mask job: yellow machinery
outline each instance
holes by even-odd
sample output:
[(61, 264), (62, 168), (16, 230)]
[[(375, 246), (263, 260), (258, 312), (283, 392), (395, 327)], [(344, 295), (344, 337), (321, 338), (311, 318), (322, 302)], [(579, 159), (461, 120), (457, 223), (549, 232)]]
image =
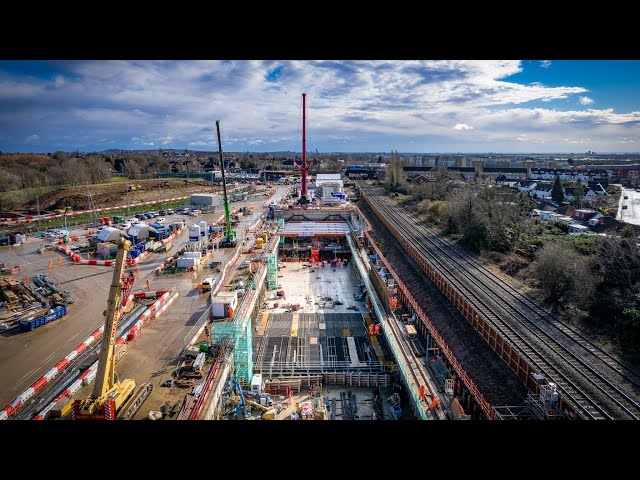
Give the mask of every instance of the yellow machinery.
[(130, 248), (130, 241), (119, 241), (111, 286), (109, 292), (107, 310), (104, 314), (106, 318), (102, 340), (94, 389), (90, 397), (84, 400), (75, 400), (73, 407), (73, 415), (75, 419), (83, 419), (98, 420), (103, 419), (114, 420), (118, 409), (122, 406), (134, 390), (136, 385), (134, 380), (129, 378), (115, 383), (115, 358), (114, 351), (116, 339), (116, 335), (123, 284), (123, 274), (127, 252)]
[(262, 237), (257, 237), (255, 241), (255, 249), (262, 249), (264, 245), (264, 241)]

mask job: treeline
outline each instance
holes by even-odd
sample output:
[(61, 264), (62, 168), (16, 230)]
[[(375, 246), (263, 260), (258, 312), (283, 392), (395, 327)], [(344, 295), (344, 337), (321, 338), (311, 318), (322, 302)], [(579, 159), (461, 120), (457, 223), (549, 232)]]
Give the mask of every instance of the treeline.
[(607, 236), (567, 236), (564, 225), (551, 222), (542, 222), (528, 215), (535, 205), (525, 194), (488, 184), (481, 178), (466, 182), (456, 173), (436, 168), (432, 172), (436, 180), (420, 185), (409, 185), (401, 174), (401, 164), (392, 158), (384, 185), (389, 191), (407, 194), (407, 203), (413, 207), (421, 220), (439, 227), (452, 238), (457, 239), (472, 251), (486, 253), (507, 273), (515, 276), (534, 289), (534, 294), (551, 308), (587, 323), (602, 333), (618, 335), (624, 342), (636, 346), (640, 340), (640, 253), (637, 235), (631, 227), (626, 227), (619, 232), (607, 232)]
[(37, 154), (0, 154), (0, 191), (9, 191), (21, 189), (63, 185), (97, 184), (110, 180), (115, 174), (122, 174), (133, 179), (151, 177), (157, 172), (170, 170), (170, 162), (156, 152), (110, 154), (96, 153), (88, 154), (59, 152), (47, 155)]

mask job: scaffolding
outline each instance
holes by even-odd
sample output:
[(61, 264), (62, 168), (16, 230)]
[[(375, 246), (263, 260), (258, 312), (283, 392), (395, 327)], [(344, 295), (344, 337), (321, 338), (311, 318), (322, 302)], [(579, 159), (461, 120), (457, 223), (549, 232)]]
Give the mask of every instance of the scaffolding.
[(233, 345), (234, 367), (235, 378), (239, 380), (242, 379), (249, 383), (253, 374), (253, 366), (251, 344), (252, 346), (252, 336), (251, 319), (249, 317), (235, 320), (231, 320), (219, 322), (213, 322), (211, 329), (211, 343), (215, 345), (222, 345), (229, 344)]
[(278, 285), (277, 274), (277, 249), (275, 253), (269, 254), (267, 258), (267, 289), (272, 290), (276, 289)]
[[(283, 218), (280, 218), (278, 221), (278, 225), (277, 230), (281, 230), (284, 229), (285, 225), (285, 222)], [(282, 235), (280, 235), (279, 242), (279, 246), (283, 246), (284, 244), (284, 236)]]

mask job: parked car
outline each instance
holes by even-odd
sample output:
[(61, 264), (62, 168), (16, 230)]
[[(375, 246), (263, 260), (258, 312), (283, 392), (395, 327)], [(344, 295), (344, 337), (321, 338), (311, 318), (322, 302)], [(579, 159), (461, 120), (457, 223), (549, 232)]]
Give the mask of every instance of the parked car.
[(159, 213), (155, 211), (152, 211), (148, 213), (153, 217), (158, 217), (159, 215)]
[(132, 225), (132, 223), (128, 221), (125, 222), (120, 225), (120, 226), (121, 229), (125, 230), (129, 229)]
[(628, 197), (626, 194), (624, 197), (625, 200), (629, 198)]
[(158, 213), (160, 213), (158, 214), (162, 216), (167, 215), (167, 211), (163, 209), (161, 211), (160, 209)]
[(201, 210), (197, 209), (193, 209), (195, 210), (191, 210), (188, 214), (192, 216), (196, 216), (201, 214), (202, 213)]
[(623, 211), (625, 208), (626, 210), (628, 206), (627, 205), (623, 205), (622, 207)]
[(165, 215), (174, 215), (175, 213), (176, 212), (172, 209), (168, 209), (168, 211), (167, 209)]
[(157, 224), (158, 223), (161, 224), (166, 222), (166, 219), (164, 217), (160, 217), (155, 220)]

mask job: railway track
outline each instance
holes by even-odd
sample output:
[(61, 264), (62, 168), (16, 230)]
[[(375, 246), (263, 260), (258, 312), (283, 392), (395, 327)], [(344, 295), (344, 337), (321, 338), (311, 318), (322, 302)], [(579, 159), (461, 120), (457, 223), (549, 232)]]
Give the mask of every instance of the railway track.
[(640, 375), (582, 335), (570, 326), (555, 317), (494, 274), (471, 256), (429, 229), (419, 224), (416, 219), (385, 195), (382, 189), (368, 186), (360, 182), (359, 186), (366, 201), (386, 225), (385, 219), (393, 219), (393, 224), (387, 226), (394, 236), (409, 243), (467, 300), (502, 337), (506, 339), (535, 370), (557, 384), (563, 398), (573, 406), (580, 416), (589, 419), (640, 419)]

